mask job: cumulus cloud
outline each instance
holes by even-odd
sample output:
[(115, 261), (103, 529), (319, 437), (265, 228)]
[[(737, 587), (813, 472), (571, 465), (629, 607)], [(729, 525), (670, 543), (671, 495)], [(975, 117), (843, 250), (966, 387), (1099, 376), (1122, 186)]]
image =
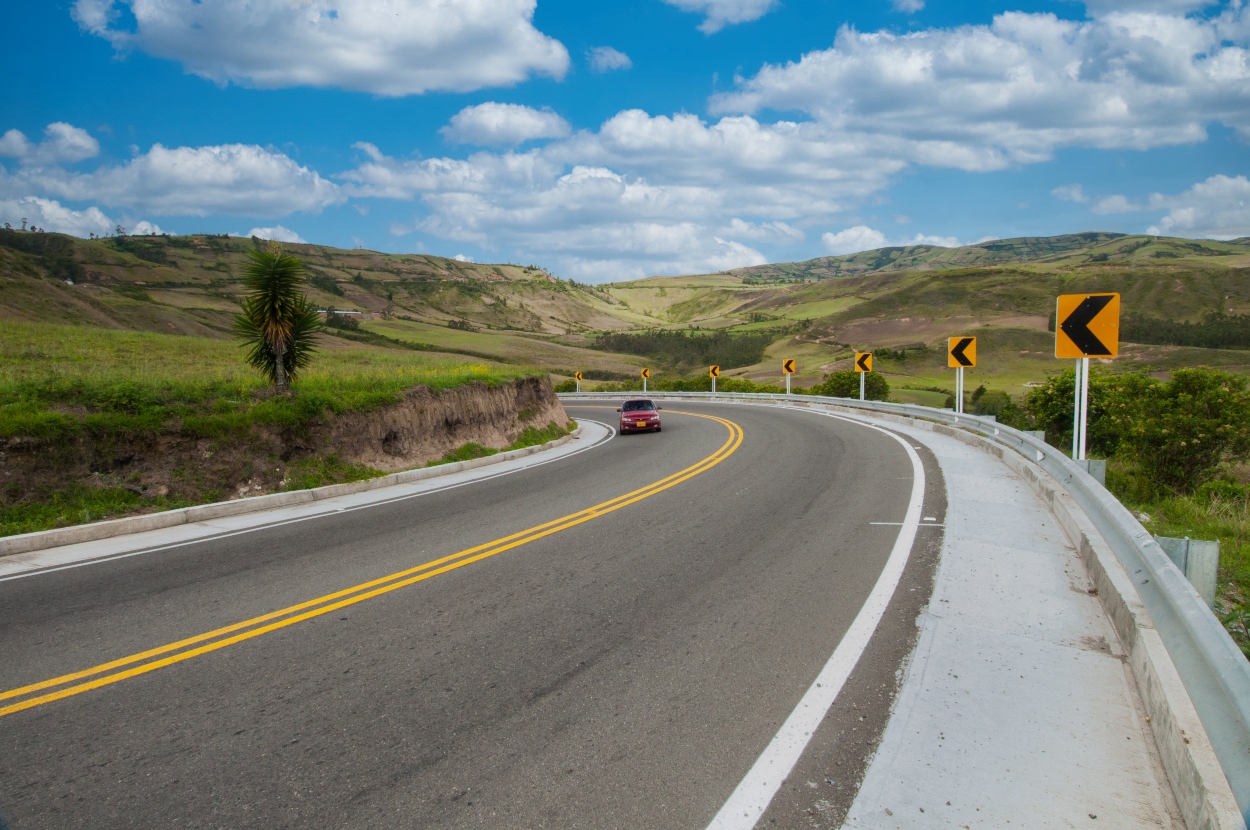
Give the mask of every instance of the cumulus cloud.
[(698, 28), (706, 34), (712, 34), (729, 25), (756, 20), (765, 15), (777, 5), (777, 0), (663, 0), (668, 4), (678, 7), (684, 11), (705, 14), (705, 20)]
[(0, 223), (7, 223), (19, 229), (25, 220), (27, 227), (38, 227), (48, 231), (67, 234), (85, 238), (92, 233), (105, 234), (113, 232), (116, 223), (95, 206), (79, 211), (64, 206), (57, 201), (33, 196), (27, 196), (16, 199), (0, 199)]
[[(532, 21), (537, 0), (478, 0), (452, 3), (441, 0), (215, 0), (209, 4), (184, 0), (76, 0), (72, 14), (82, 29), (109, 40), (119, 52), (135, 50), (180, 62), (187, 71), (220, 84), (235, 83), (263, 88), (300, 86), (338, 87), (386, 96), (399, 96), (435, 91), (461, 92), (516, 84), (536, 73), (562, 79), (570, 63), (566, 47), (534, 28)], [(124, 22), (117, 6), (126, 6), (128, 22)]]
[(1052, 195), (1061, 200), (1079, 203), (1086, 203), (1090, 200), (1083, 192), (1083, 187), (1079, 184), (1072, 184), (1056, 187), (1051, 191)]
[(160, 226), (145, 220), (141, 220), (135, 224), (128, 232), (132, 235), (142, 236), (151, 235), (160, 235), (164, 233)]
[(924, 30), (907, 34), (865, 33), (843, 26), (831, 48), (808, 53), (796, 62), (765, 66), (752, 77), (738, 79), (736, 90), (712, 97), (713, 113), (754, 113), (764, 110), (799, 111), (847, 136), (866, 135), (882, 143), (883, 151), (912, 163), (989, 171), (1049, 159), (1056, 148), (1071, 146), (1143, 149), (1205, 140), (1207, 123), (1217, 120), (1250, 136), (1250, 12), (1236, 4), (1212, 19), (1132, 10), (1110, 11), (1089, 21), (1064, 21), (1051, 14), (1003, 13), (990, 24)]
[(626, 54), (608, 46), (593, 47), (587, 50), (587, 60), (593, 72), (601, 73), (616, 70), (620, 70), (632, 68), (632, 61)]
[(523, 105), (489, 102), (478, 105), (466, 107), (456, 114), (441, 131), (445, 137), (454, 142), (484, 146), (497, 145), (515, 145), (532, 139), (559, 138), (568, 136), (571, 131), (569, 124), (561, 117), (550, 109), (538, 110)]
[(886, 239), (884, 233), (864, 225), (857, 225), (835, 233), (829, 232), (824, 233), (821, 238), (825, 251), (832, 255), (841, 255), (876, 249), (886, 246)]
[(829, 232), (822, 234), (822, 242), (827, 253), (834, 255), (850, 254), (887, 247), (897, 247), (923, 245), (952, 248), (962, 246), (958, 238), (916, 233), (913, 237), (889, 241), (883, 232), (864, 225), (857, 225), (835, 233)]
[(615, 114), (596, 131), (584, 131), (528, 151), (478, 152), (466, 158), (395, 159), (367, 142), (355, 145), (366, 156), (360, 166), (343, 174), (348, 196), (418, 200), (423, 213), (395, 230), (401, 233), (417, 230), (451, 240), (509, 247), (518, 256), (562, 256), (560, 267), (580, 278), (617, 279), (648, 273), (674, 273), (684, 269), (707, 271), (764, 261), (754, 243), (788, 245), (805, 238), (793, 220), (833, 214), (884, 186), (905, 164), (882, 154), (879, 145), (845, 140), (821, 124), (785, 122), (765, 125), (748, 116), (732, 116), (710, 124), (691, 114), (652, 116), (638, 109)]
[(925, 0), (893, 0), (893, 5), (896, 10), (905, 13), (911, 14), (923, 10), (925, 4)]
[(462, 254), (456, 254), (453, 259), (460, 262), (471, 263), (475, 261), (473, 257)]
[(1152, 235), (1174, 235), (1205, 238), (1228, 239), (1250, 236), (1250, 182), (1245, 175), (1235, 176), (1215, 175), (1177, 195), (1156, 194), (1151, 197), (1150, 207), (1156, 209), (1162, 208), (1168, 211), (1158, 224), (1146, 232)]
[(121, 165), (103, 165), (92, 172), (73, 172), (58, 166), (24, 165), (12, 175), (0, 169), (0, 193), (39, 193), (73, 201), (88, 201), (116, 207), (127, 207), (162, 215), (205, 215), (224, 212), (247, 216), (283, 216), (296, 211), (316, 211), (344, 200), (340, 187), (284, 154), (255, 145), (232, 144), (213, 146), (167, 148), (159, 144)]
[(299, 234), (280, 224), (273, 227), (257, 227), (253, 228), (248, 232), (247, 236), (254, 237), (261, 239), (292, 243), (306, 244), (306, 241)]
[(34, 144), (20, 131), (11, 128), (0, 137), (0, 157), (16, 158), (23, 165), (39, 165), (78, 162), (98, 155), (100, 147), (97, 140), (84, 130), (63, 122), (54, 122), (45, 128), (43, 141)]
[(346, 175), (360, 194), (419, 199), (425, 210), (409, 224), (391, 229), (399, 235), (418, 230), (447, 240), (471, 242), (490, 248), (504, 246), (524, 257), (536, 252), (555, 262), (562, 272), (585, 280), (624, 279), (658, 274), (714, 271), (767, 261), (761, 252), (721, 232), (730, 208), (715, 189), (683, 184), (652, 185), (643, 177), (622, 175), (605, 166), (563, 165), (548, 148), (523, 153), (477, 154), (466, 160), (442, 159), (402, 161), (379, 154)]

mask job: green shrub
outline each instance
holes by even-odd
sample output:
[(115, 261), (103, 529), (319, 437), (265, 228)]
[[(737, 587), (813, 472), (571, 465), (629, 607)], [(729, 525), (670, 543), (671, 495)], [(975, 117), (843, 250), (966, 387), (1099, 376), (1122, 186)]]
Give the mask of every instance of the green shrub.
[(1244, 378), (1226, 373), (1202, 369), (1177, 370), (1168, 384), (1155, 383), (1141, 388), (1146, 393), (1129, 400), (1113, 400), (1113, 411), (1126, 413), (1116, 424), (1122, 428), (1121, 444), (1126, 452), (1157, 485), (1177, 493), (1189, 493), (1210, 479), (1223, 462), (1244, 459), (1250, 452), (1250, 398)]
[[(1142, 400), (1150, 397), (1153, 389), (1161, 382), (1147, 376), (1136, 373), (1113, 375), (1091, 366), (1089, 389), (1086, 449), (1088, 454), (1098, 457), (1109, 457), (1114, 455), (1122, 439), (1131, 413)], [(1033, 389), (1026, 396), (1024, 407), (1037, 429), (1045, 430), (1048, 442), (1059, 448), (1069, 448), (1072, 442), (1075, 387), (1075, 370), (1066, 370), (1062, 374), (1051, 377), (1044, 386)]]
[[(850, 398), (858, 399), (860, 387), (860, 373), (850, 370), (841, 370), (825, 376), (823, 383), (809, 390), (809, 393), (833, 397)], [(870, 400), (888, 401), (889, 393), (889, 386), (884, 376), (876, 372), (868, 372), (865, 378), (865, 399)]]

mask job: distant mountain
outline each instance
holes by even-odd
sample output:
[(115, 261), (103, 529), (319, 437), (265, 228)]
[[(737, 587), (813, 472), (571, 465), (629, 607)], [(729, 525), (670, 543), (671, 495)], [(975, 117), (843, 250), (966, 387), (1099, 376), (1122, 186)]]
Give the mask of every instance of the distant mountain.
[(732, 275), (753, 281), (797, 279), (819, 280), (879, 273), (1034, 263), (1052, 263), (1058, 265), (1081, 265), (1102, 263), (1133, 264), (1142, 261), (1200, 257), (1224, 257), (1250, 254), (1250, 237), (1225, 242), (1094, 232), (1047, 237), (1027, 237), (990, 241), (957, 248), (922, 245), (883, 248), (849, 255), (824, 257), (796, 263), (779, 263), (732, 270)]

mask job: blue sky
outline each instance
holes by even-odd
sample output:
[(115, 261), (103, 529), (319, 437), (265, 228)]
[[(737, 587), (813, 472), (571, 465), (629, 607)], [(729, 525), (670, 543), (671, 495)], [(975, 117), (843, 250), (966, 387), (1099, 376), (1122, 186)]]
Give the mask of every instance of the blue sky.
[(988, 238), (1098, 230), (1224, 238), (1250, 235), (1250, 11), (1237, 0), (1114, 0), (951, 3), (940, 0), (641, 0), (605, 4), (558, 0), (204, 0), (57, 0), (7, 5), (8, 38), (0, 98), (0, 220), (86, 236), (120, 224), (133, 231), (248, 233), (341, 246), (542, 264), (560, 276), (595, 281), (708, 271), (907, 243), (964, 244)]

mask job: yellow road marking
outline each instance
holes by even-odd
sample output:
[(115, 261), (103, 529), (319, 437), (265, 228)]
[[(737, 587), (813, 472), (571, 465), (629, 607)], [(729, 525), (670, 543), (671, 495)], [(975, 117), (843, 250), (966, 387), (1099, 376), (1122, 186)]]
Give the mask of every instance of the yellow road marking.
[(82, 683), (0, 707), (0, 717), (89, 691), (186, 660), (368, 600), (529, 543), (628, 506), (685, 481), (715, 466), (737, 450), (743, 439), (742, 428), (734, 422), (706, 414), (673, 410), (675, 413), (717, 421), (729, 430), (729, 438), (716, 452), (694, 464), (663, 479), (600, 504), (492, 541), (386, 576), (218, 629), (82, 670), (1, 693), (0, 700), (17, 698), (127, 666), (133, 667)]

